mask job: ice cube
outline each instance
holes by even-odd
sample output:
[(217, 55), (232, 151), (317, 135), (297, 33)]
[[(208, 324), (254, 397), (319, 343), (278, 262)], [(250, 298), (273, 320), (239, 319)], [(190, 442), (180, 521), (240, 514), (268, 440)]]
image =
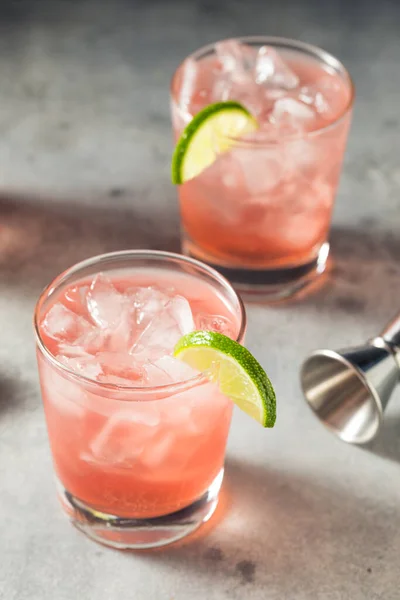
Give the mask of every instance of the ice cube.
[(194, 330), (194, 324), (193, 317), (190, 305), (187, 299), (181, 296), (176, 296), (170, 300), (166, 306), (166, 311), (173, 317), (179, 328), (182, 336)]
[(327, 119), (334, 119), (340, 112), (344, 105), (344, 100), (341, 85), (332, 75), (325, 75), (316, 81), (315, 84), (301, 88), (301, 101), (311, 104), (320, 115)]
[(315, 84), (314, 86), (304, 86), (300, 89), (298, 93), (298, 97), (301, 102), (314, 108), (317, 113), (322, 114), (326, 113), (329, 109), (329, 105), (326, 99), (322, 93)]
[(83, 346), (76, 344), (68, 343), (64, 342), (60, 342), (58, 346), (58, 350), (60, 354), (64, 357), (73, 358), (77, 358), (81, 357), (86, 358), (90, 358), (93, 356), (87, 352)]
[(87, 331), (86, 331), (76, 340), (75, 345), (80, 346), (89, 354), (95, 354), (101, 350), (105, 345), (108, 338), (107, 334), (103, 331), (95, 328), (93, 328)]
[(166, 373), (169, 378), (170, 382), (177, 383), (185, 381), (199, 375), (199, 371), (196, 370), (187, 364), (173, 357), (166, 355), (154, 361), (154, 365), (165, 373)]
[(101, 364), (103, 368), (104, 373), (109, 373), (120, 374), (120, 373), (133, 370), (133, 371), (137, 371), (139, 367), (137, 363), (130, 354), (126, 353), (120, 353), (114, 352), (104, 351), (97, 354), (97, 359)]
[(185, 363), (171, 356), (166, 355), (151, 362), (146, 363), (143, 368), (146, 373), (147, 383), (148, 386), (153, 386), (170, 385), (174, 383), (180, 383), (191, 379), (200, 373)]
[(161, 312), (170, 299), (168, 295), (154, 287), (147, 287), (145, 288), (139, 288), (135, 290), (134, 294), (130, 293), (135, 308), (136, 314), (135, 316), (137, 325), (145, 327), (157, 313)]
[(79, 375), (81, 375), (90, 379), (96, 379), (102, 372), (101, 366), (98, 361), (91, 356), (88, 358), (84, 356), (74, 357), (70, 357), (58, 355), (57, 360)]
[(233, 83), (228, 75), (222, 73), (219, 74), (214, 83), (211, 95), (212, 102), (224, 102), (230, 100), (232, 97), (231, 92), (233, 88)]
[(279, 99), (283, 98), (287, 96), (287, 91), (285, 90), (280, 89), (276, 88), (266, 88), (264, 91), (264, 97), (266, 101), (267, 99), (267, 109), (270, 109), (275, 101)]
[(47, 313), (43, 321), (43, 328), (46, 334), (50, 337), (57, 340), (64, 340), (68, 337), (68, 341), (73, 341), (86, 332), (91, 330), (91, 325), (82, 317), (73, 312), (60, 303), (55, 303)]
[(263, 102), (259, 87), (254, 80), (253, 75), (253, 69), (256, 53), (254, 49), (250, 47), (240, 43), (235, 40), (227, 40), (216, 44), (216, 53), (221, 65), (221, 70), (215, 78), (212, 94), (212, 102), (221, 101), (234, 100), (240, 102), (251, 112), (257, 117), (262, 110)]
[(123, 304), (121, 307), (119, 322), (113, 329), (108, 330), (107, 337), (107, 346), (110, 351), (117, 352), (128, 352), (132, 344), (132, 340), (135, 333), (133, 310), (130, 306)]
[[(176, 393), (163, 400), (162, 405), (163, 422), (174, 424), (175, 435), (180, 438), (185, 437), (191, 437), (188, 447), (195, 441), (193, 436), (202, 435), (210, 427), (210, 423), (218, 423), (214, 420), (214, 416), (218, 411), (218, 405), (220, 402), (220, 395), (217, 382), (212, 383), (209, 379), (219, 372), (219, 364), (214, 363), (211, 369), (207, 370), (207, 377), (194, 385), (180, 390)], [(226, 400), (227, 404), (231, 401)]]
[(273, 48), (264, 46), (257, 50), (250, 46), (240, 43), (235, 40), (227, 40), (216, 44), (216, 53), (221, 67), (215, 78), (211, 98), (215, 102), (219, 101), (234, 100), (240, 102), (253, 114), (260, 120), (264, 120), (264, 116), (272, 109), (273, 102), (289, 91), (295, 89), (299, 83), (298, 77)]
[(273, 87), (288, 90), (296, 88), (299, 83), (299, 78), (290, 68), (280, 56), (272, 47), (264, 46), (259, 49), (255, 62), (254, 71), (254, 77), (257, 84), (269, 87)]
[(232, 81), (242, 81), (246, 79), (250, 80), (251, 70), (253, 66), (255, 58), (255, 51), (249, 46), (242, 44), (236, 40), (232, 39), (216, 43), (215, 48), (216, 54), (222, 68), (222, 72), (231, 74), (232, 78)]
[[(196, 189), (195, 193), (200, 200), (203, 207), (202, 211), (214, 210), (214, 220), (222, 220), (231, 226), (240, 225), (241, 214), (240, 212), (246, 192), (243, 174), (235, 162), (231, 152), (226, 152), (221, 155), (193, 181), (196, 185)], [(215, 187), (219, 190), (218, 203), (211, 203), (210, 189)], [(192, 182), (188, 182), (188, 186), (192, 186)]]
[(194, 325), (193, 318), (189, 302), (184, 298), (180, 296), (174, 296), (166, 305), (161, 312), (156, 314), (143, 332), (131, 348), (130, 353), (152, 361), (172, 351), (175, 345), (184, 334), (188, 333), (194, 329)]
[(103, 331), (97, 330), (90, 325), (74, 342), (60, 342), (58, 346), (59, 354), (72, 358), (81, 356), (88, 357), (95, 354), (105, 346), (107, 338)]
[(203, 330), (215, 332), (220, 333), (229, 337), (235, 339), (236, 336), (234, 327), (231, 321), (227, 318), (223, 316), (219, 315), (212, 315), (205, 313), (201, 313), (196, 316), (196, 328)]
[(157, 361), (154, 363), (150, 362), (144, 363), (143, 368), (145, 373), (147, 386), (152, 387), (160, 386), (169, 385), (173, 383), (171, 378), (167, 372), (155, 364)]
[(170, 455), (175, 447), (176, 441), (174, 436), (171, 432), (167, 432), (160, 436), (145, 447), (141, 457), (141, 463), (148, 468), (155, 468), (161, 466), (164, 462), (166, 467), (171, 466), (168, 462)]
[(184, 61), (182, 66), (181, 77), (181, 84), (179, 94), (179, 105), (186, 107), (190, 105), (193, 96), (196, 91), (196, 87), (198, 74), (198, 64), (193, 58), (189, 58)]
[(271, 117), (278, 124), (289, 117), (292, 123), (301, 127), (308, 124), (315, 119), (315, 111), (309, 106), (294, 98), (287, 97), (285, 98), (279, 99), (275, 102)]
[(65, 300), (68, 307), (72, 310), (78, 314), (80, 314), (86, 318), (89, 317), (86, 300), (87, 294), (90, 286), (81, 286), (77, 285), (70, 288), (65, 292)]
[(229, 98), (240, 103), (248, 109), (256, 118), (260, 116), (265, 108), (265, 103), (263, 95), (258, 85), (251, 82), (247, 82), (244, 84), (233, 84), (229, 92)]
[(125, 302), (125, 297), (116, 290), (110, 279), (101, 273), (93, 279), (87, 294), (87, 304), (89, 312), (94, 322), (103, 329), (115, 328), (120, 322)]
[(135, 360), (133, 356), (127, 353), (119, 352), (101, 352), (97, 354), (96, 359), (101, 366), (102, 372), (105, 376), (117, 376), (130, 381), (129, 386), (141, 385), (144, 381), (144, 374), (143, 367)]
[[(280, 209), (277, 204), (274, 220), (274, 228), (271, 232), (270, 238), (276, 247), (288, 252), (303, 252), (320, 242), (325, 234), (329, 221), (332, 202), (332, 187), (323, 180), (309, 180), (295, 176), (289, 180), (281, 190), (282, 197), (286, 203), (290, 200), (291, 209), (290, 213)], [(270, 219), (270, 215), (266, 215), (265, 228), (267, 232)]]
[(244, 106), (256, 117), (260, 116), (264, 108), (264, 99), (259, 86), (253, 82), (249, 76), (237, 81), (232, 80), (231, 75), (221, 74), (216, 80), (213, 87), (212, 98), (212, 102), (222, 102), (232, 100), (239, 102)]
[(284, 173), (284, 162), (282, 154), (282, 149), (279, 147), (265, 147), (261, 146), (248, 148), (242, 147), (235, 148), (232, 152), (232, 157), (236, 162), (244, 177), (244, 184), (250, 196), (261, 194), (269, 191), (273, 189), (280, 183)]
[[(92, 460), (110, 464), (124, 464), (128, 466), (130, 462), (135, 461), (143, 451), (146, 442), (151, 443), (153, 437), (157, 431), (157, 426), (160, 422), (160, 416), (158, 411), (153, 402), (139, 402), (129, 405), (129, 410), (114, 413), (107, 421), (105, 425), (91, 442), (89, 446), (92, 456)], [(87, 458), (91, 459), (90, 454)]]

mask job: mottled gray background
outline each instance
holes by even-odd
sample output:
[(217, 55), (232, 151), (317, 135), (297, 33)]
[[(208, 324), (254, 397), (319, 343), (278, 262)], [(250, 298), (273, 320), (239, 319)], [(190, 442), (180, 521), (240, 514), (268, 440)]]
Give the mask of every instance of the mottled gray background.
[[(396, 2), (338, 1), (152, 0), (2, 0), (0, 7), (0, 600), (110, 600), (120, 598), (151, 600), (240, 600), (397, 600), (400, 596), (400, 393), (393, 398), (383, 434), (370, 449), (357, 449), (340, 443), (316, 422), (302, 401), (297, 375), (301, 361), (314, 347), (354, 344), (374, 333), (400, 306), (400, 208), (399, 114), (400, 96), (400, 4)], [(275, 430), (265, 432), (243, 414), (235, 414), (228, 450), (224, 513), (214, 520), (215, 527), (185, 545), (154, 553), (136, 554), (115, 552), (93, 544), (73, 529), (62, 516), (55, 498), (46, 433), (37, 380), (30, 316), (39, 291), (57, 272), (78, 260), (100, 252), (126, 248), (178, 249), (178, 221), (175, 191), (169, 183), (171, 140), (168, 107), (168, 82), (175, 67), (192, 49), (227, 36), (264, 33), (294, 37), (324, 46), (349, 67), (357, 87), (356, 110), (332, 228), (335, 269), (325, 288), (307, 299), (280, 307), (249, 307), (249, 346), (265, 365), (276, 385), (279, 401), (279, 419)]]

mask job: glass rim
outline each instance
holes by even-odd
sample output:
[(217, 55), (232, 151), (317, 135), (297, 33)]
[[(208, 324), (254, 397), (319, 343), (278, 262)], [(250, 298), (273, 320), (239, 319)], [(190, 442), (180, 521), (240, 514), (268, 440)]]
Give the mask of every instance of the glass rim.
[[(77, 373), (58, 360), (48, 349), (40, 333), (39, 314), (43, 304), (57, 289), (71, 277), (88, 268), (107, 260), (153, 258), (161, 261), (182, 263), (191, 266), (214, 279), (232, 294), (237, 301), (240, 315), (240, 326), (235, 341), (241, 343), (245, 334), (247, 322), (246, 313), (243, 301), (240, 296), (226, 278), (213, 268), (193, 258), (167, 251), (151, 250), (124, 250), (97, 255), (74, 264), (63, 271), (44, 288), (39, 296), (34, 309), (33, 322), (37, 347), (53, 366), (74, 380), (106, 391), (130, 394), (139, 393), (144, 396), (154, 393), (162, 393), (166, 397), (209, 381), (204, 372), (187, 379), (173, 383), (156, 386), (123, 386), (101, 382), (81, 374)], [(120, 402), (125, 398), (118, 398)], [(115, 398), (109, 398), (112, 402)]]
[[(297, 51), (314, 55), (315, 57), (342, 74), (346, 80), (349, 88), (349, 99), (335, 119), (324, 125), (310, 131), (293, 134), (287, 134), (276, 140), (269, 140), (265, 139), (255, 140), (244, 140), (238, 137), (232, 136), (219, 136), (245, 146), (265, 146), (270, 145), (275, 146), (280, 144), (285, 141), (315, 137), (333, 128), (346, 117), (353, 107), (355, 96), (355, 86), (352, 78), (348, 70), (339, 59), (329, 52), (315, 45), (299, 40), (277, 36), (268, 36), (259, 35), (255, 36), (242, 36), (227, 38), (205, 45), (196, 50), (183, 59), (173, 73), (170, 83), (170, 94), (173, 103), (182, 111), (182, 107), (175, 101), (173, 91), (174, 82), (178, 72), (184, 63), (189, 59), (196, 60), (204, 54), (208, 54), (214, 50), (217, 43), (232, 40), (252, 44), (281, 46), (285, 46)], [(192, 118), (194, 117), (189, 112), (184, 112)]]

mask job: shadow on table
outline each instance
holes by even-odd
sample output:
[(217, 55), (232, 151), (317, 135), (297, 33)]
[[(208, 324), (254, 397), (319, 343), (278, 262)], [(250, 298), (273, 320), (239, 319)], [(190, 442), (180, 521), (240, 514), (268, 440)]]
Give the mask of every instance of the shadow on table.
[[(86, 198), (57, 198), (1, 193), (0, 198), (0, 277), (7, 285), (39, 292), (50, 280), (67, 267), (81, 260), (100, 253), (131, 248), (145, 248), (179, 251), (179, 223), (175, 190), (163, 187), (159, 194), (147, 188), (131, 192), (116, 188), (109, 190), (107, 194), (99, 194), (97, 203)], [(282, 308), (317, 306), (318, 310), (356, 314), (369, 314), (382, 296), (396, 311), (400, 285), (400, 241), (390, 233), (383, 233), (367, 227), (361, 229), (333, 226), (331, 233), (333, 267), (323, 287), (304, 297), (282, 304)], [(150, 193), (161, 200), (151, 202)]]
[(21, 384), (14, 379), (0, 371), (0, 420), (3, 414), (4, 415), (18, 411), (22, 402), (24, 402), (25, 398)]
[[(282, 592), (285, 588), (285, 579), (307, 583), (320, 592), (330, 589), (329, 584), (334, 578), (354, 574), (354, 570), (365, 573), (365, 577), (378, 566), (387, 548), (383, 517), (370, 518), (373, 507), (368, 500), (359, 495), (356, 488), (351, 492), (331, 488), (325, 480), (316, 481), (309, 476), (275, 471), (236, 460), (227, 460), (225, 490), (231, 498), (231, 504), (222, 523), (217, 522), (215, 531), (211, 532), (205, 529), (206, 537), (199, 534), (173, 547), (149, 553), (149, 560), (160, 560), (165, 564), (178, 562), (181, 568), (205, 573), (210, 585), (224, 585), (224, 590), (231, 592), (238, 586), (261, 587), (272, 577), (274, 581), (282, 581)], [(376, 547), (371, 552), (370, 539), (376, 540)], [(330, 569), (329, 578), (326, 569)]]
[(0, 280), (9, 286), (24, 290), (28, 293), (39, 293), (42, 288), (64, 269), (83, 259), (106, 252), (125, 249), (146, 248), (179, 251), (178, 219), (174, 210), (177, 204), (175, 198), (163, 198), (164, 204), (152, 209), (148, 199), (149, 190), (125, 195), (124, 190), (112, 189), (107, 196), (100, 197), (97, 203), (77, 198), (65, 199), (37, 196), (2, 194), (0, 198)]
[[(400, 414), (395, 415), (385, 416), (380, 432), (376, 439), (364, 447), (365, 450), (387, 459), (400, 463)], [(397, 397), (390, 400), (395, 403), (400, 401), (400, 393), (396, 393)]]
[[(331, 250), (331, 262), (328, 274), (322, 281), (323, 285), (317, 285), (302, 297), (298, 297), (288, 302), (282, 304), (282, 308), (317, 306), (319, 310), (324, 312), (331, 311), (357, 315), (362, 314), (367, 315), (374, 311), (383, 300), (393, 312), (400, 309), (400, 251), (400, 239), (390, 232), (377, 231), (369, 222), (357, 228), (351, 227), (333, 226), (330, 234)], [(393, 316), (388, 313), (387, 318)]]

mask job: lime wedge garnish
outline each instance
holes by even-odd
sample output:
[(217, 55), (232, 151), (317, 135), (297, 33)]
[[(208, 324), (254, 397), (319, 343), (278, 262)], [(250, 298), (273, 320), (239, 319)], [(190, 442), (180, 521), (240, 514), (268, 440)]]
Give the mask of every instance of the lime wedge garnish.
[(266, 427), (273, 427), (276, 419), (276, 396), (270, 380), (261, 366), (249, 351), (243, 346), (222, 334), (206, 331), (195, 331), (184, 336), (180, 339), (175, 348), (174, 355), (178, 358), (201, 372), (208, 372), (214, 373), (213, 380), (217, 379), (221, 392), (228, 397), (245, 412)]
[(181, 184), (195, 177), (215, 161), (217, 155), (231, 148), (234, 143), (234, 139), (248, 133), (255, 131), (258, 127), (257, 121), (240, 103), (233, 101), (227, 101), (209, 105), (196, 114), (184, 130), (175, 148), (172, 160), (172, 183)]

